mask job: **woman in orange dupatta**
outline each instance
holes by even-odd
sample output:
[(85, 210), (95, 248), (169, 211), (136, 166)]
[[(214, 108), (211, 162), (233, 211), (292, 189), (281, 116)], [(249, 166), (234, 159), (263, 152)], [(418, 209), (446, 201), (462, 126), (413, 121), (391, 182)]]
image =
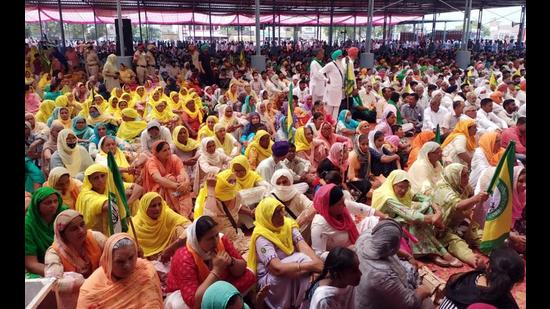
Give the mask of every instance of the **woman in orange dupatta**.
[(407, 170), (416, 161), (418, 154), (420, 150), (424, 144), (435, 139), (435, 134), (434, 132), (430, 130), (431, 131), (423, 131), (418, 134), (413, 140), (411, 145), (412, 147), (410, 152), (409, 155), (407, 163)]
[(163, 308), (163, 302), (159, 278), (153, 265), (149, 261), (137, 257), (138, 253), (137, 247), (133, 239), (126, 233), (113, 234), (106, 242), (100, 261), (100, 267), (83, 283), (78, 300), (77, 309), (138, 308)]
[(61, 193), (63, 201), (63, 203), (71, 209), (75, 209), (76, 200), (80, 192), (82, 186), (82, 182), (76, 179), (71, 177), (69, 171), (64, 167), (55, 167), (50, 171), (48, 179), (44, 185), (55, 189)]
[(193, 207), (190, 193), (191, 189), (191, 184), (190, 179), (186, 172), (182, 162), (177, 155), (172, 154), (169, 143), (162, 141), (156, 141), (151, 148), (153, 154), (146, 163), (142, 171), (143, 185), (145, 192), (158, 192), (173, 210), (181, 215), (189, 218)]
[(58, 279), (55, 286), (57, 299), (58, 308), (75, 308), (78, 298), (80, 286), (84, 283), (85, 278), (88, 278), (99, 266), (100, 259), (104, 245), (107, 239), (102, 233), (95, 231), (86, 228), (82, 214), (74, 210), (69, 209), (59, 213), (54, 222), (54, 241), (51, 247), (46, 251), (45, 258), (45, 277), (54, 278)]
[(172, 259), (167, 281), (167, 292), (172, 293), (167, 296), (165, 303), (165, 308), (199, 308), (205, 291), (210, 285), (219, 280), (224, 280), (234, 285), (243, 296), (256, 284), (256, 278), (253, 272), (246, 268), (246, 263), (227, 236), (220, 236), (217, 223), (209, 216), (198, 217), (187, 230), (187, 242), (185, 247), (178, 249)]

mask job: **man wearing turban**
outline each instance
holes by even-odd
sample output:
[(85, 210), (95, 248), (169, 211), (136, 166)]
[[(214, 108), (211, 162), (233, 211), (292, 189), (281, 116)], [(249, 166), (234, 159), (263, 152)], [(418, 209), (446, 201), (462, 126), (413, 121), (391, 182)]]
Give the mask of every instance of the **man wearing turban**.
[(342, 65), (341, 59), (343, 55), (342, 50), (336, 50), (331, 55), (332, 61), (326, 64), (319, 72), (325, 75), (326, 86), (323, 100), (326, 105), (325, 109), (335, 119), (337, 119), (340, 105), (343, 97), (345, 75), (345, 69)]

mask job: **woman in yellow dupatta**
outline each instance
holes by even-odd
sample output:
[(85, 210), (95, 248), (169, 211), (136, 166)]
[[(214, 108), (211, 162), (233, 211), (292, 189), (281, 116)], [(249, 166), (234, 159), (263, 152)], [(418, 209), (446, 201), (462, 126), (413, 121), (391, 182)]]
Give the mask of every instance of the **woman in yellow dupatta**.
[(220, 226), (220, 232), (227, 236), (234, 244), (236, 249), (242, 254), (247, 251), (248, 247), (247, 241), (241, 229), (236, 226), (233, 226), (232, 221), (237, 223), (240, 213), (246, 214), (252, 216), (251, 211), (244, 207), (240, 207), (237, 203), (237, 192), (241, 189), (233, 172), (231, 169), (227, 169), (214, 176), (209, 174), (202, 189), (200, 190), (195, 203), (194, 218), (197, 218), (204, 214), (212, 217)]
[(174, 124), (178, 122), (179, 118), (176, 114), (175, 115), (168, 106), (167, 101), (163, 100), (153, 107), (147, 117), (148, 121), (156, 120), (160, 123), (165, 125), (170, 124)]
[(132, 94), (132, 101), (133, 101), (135, 105), (139, 105), (143, 107), (145, 107), (148, 97), (148, 95), (146, 91), (145, 90), (144, 86), (138, 86)]
[[(215, 198), (223, 202), (227, 202), (232, 200), (236, 198), (237, 193), (240, 188), (235, 178), (231, 169), (226, 169), (215, 175), (216, 183), (214, 188)], [(208, 190), (208, 178), (200, 190), (195, 203), (194, 212), (194, 218), (198, 218), (204, 214), (204, 207), (206, 202)], [(234, 182), (229, 178), (233, 178)]]
[(197, 132), (200, 128), (202, 122), (203, 116), (202, 105), (196, 100), (192, 98), (186, 98), (185, 101), (182, 101), (182, 119), (187, 122), (191, 129)]
[(206, 137), (213, 137), (215, 134), (214, 130), (214, 126), (218, 123), (218, 117), (212, 115), (207, 117), (206, 122), (202, 124), (200, 130), (199, 128), (197, 140), (201, 140)]
[[(135, 103), (133, 99), (131, 94), (125, 92), (121, 97), (119, 100), (119, 107), (120, 105), (120, 101), (124, 101), (127, 102), (127, 107), (133, 108), (135, 107)], [(122, 108), (118, 108), (121, 110), (122, 110)]]
[[(163, 308), (162, 292), (159, 278), (152, 263), (144, 259), (138, 258), (138, 249), (136, 243), (128, 233), (118, 233), (108, 238), (104, 246), (103, 253), (100, 260), (100, 265), (84, 283), (81, 287), (77, 305), (77, 309), (102, 308)], [(118, 259), (124, 260), (129, 266), (123, 268), (119, 264)]]
[(169, 95), (170, 100), (169, 101), (169, 106), (174, 113), (182, 114), (182, 102), (181, 97), (179, 93), (175, 91), (171, 91)]
[(226, 133), (225, 127), (220, 123), (219, 123), (214, 126), (214, 130), (215, 134), (213, 138), (216, 144), (216, 148), (221, 148), (228, 157), (233, 157), (239, 154), (241, 150), (241, 144), (237, 142), (237, 140), (230, 134)]
[(86, 119), (88, 125), (93, 126), (94, 126), (98, 123), (102, 122), (105, 123), (109, 123), (118, 126), (118, 122), (114, 117), (109, 114), (101, 112), (99, 108), (95, 105), (91, 105), (88, 109), (88, 115)]
[(39, 111), (37, 113), (35, 118), (37, 122), (47, 123), (48, 119), (51, 115), (56, 106), (55, 102), (52, 100), (45, 100), (43, 101), (42, 101), (39, 107)]
[(37, 84), (37, 86), (38, 90), (43, 91), (46, 86), (46, 85), (50, 84), (51, 80), (51, 76), (49, 72), (47, 72), (42, 74), (40, 79)]
[[(56, 109), (58, 109), (57, 116), (58, 116), (56, 120), (61, 123), (64, 127), (66, 129), (72, 129), (72, 121), (69, 108), (65, 106), (57, 108)], [(54, 111), (53, 115), (55, 115), (55, 109)]]
[(106, 113), (108, 113), (112, 116), (116, 118), (117, 113), (121, 112), (120, 111), (118, 106), (119, 100), (116, 96), (111, 96), (109, 100), (109, 104), (107, 110), (106, 108)]
[(111, 97), (117, 97), (115, 98), (120, 99), (124, 92), (122, 88), (116, 87), (114, 87), (111, 91)]
[(158, 193), (154, 192), (148, 192), (141, 198), (137, 213), (133, 218), (133, 222), (139, 243), (144, 253), (144, 257), (150, 260), (156, 260), (159, 256), (162, 261), (168, 261), (175, 252), (177, 248), (177, 244), (184, 245), (181, 241), (186, 238), (186, 228), (192, 223), (187, 218), (178, 214), (171, 209)]
[(231, 82), (228, 89), (226, 93), (227, 101), (227, 102), (231, 102), (233, 103), (238, 101), (238, 86), (235, 82)]
[[(441, 226), (442, 215), (442, 211), (440, 207), (431, 203), (430, 199), (422, 195), (412, 193), (408, 173), (402, 170), (395, 170), (390, 173), (388, 177), (380, 187), (373, 192), (371, 207), (379, 210), (402, 224), (404, 229), (408, 231), (416, 238), (417, 242), (413, 242), (409, 253), (416, 257), (419, 256), (428, 256), (435, 263), (440, 266), (445, 267), (451, 266), (456, 267), (461, 267), (462, 263), (457, 259), (450, 255), (443, 245), (435, 238), (434, 226)], [(420, 207), (412, 208), (413, 201), (422, 203)]]
[(272, 155), (272, 148), (273, 142), (269, 133), (264, 130), (258, 130), (251, 143), (247, 147), (245, 151), (245, 156), (248, 158), (251, 168), (255, 169), (260, 162)]
[[(109, 199), (109, 192), (110, 184), (113, 180), (108, 167), (98, 164), (94, 164), (86, 168), (84, 180), (81, 190), (76, 202), (76, 210), (80, 212), (84, 217), (84, 221), (88, 228), (102, 233), (108, 236), (111, 234), (108, 215)], [(124, 205), (113, 204), (111, 204), (114, 221), (113, 225), (115, 233), (122, 231), (122, 225), (121, 218), (126, 218), (126, 211)]]
[[(272, 308), (286, 308), (299, 307), (303, 301), (309, 285), (309, 279), (312, 273), (320, 273), (323, 269), (323, 262), (304, 240), (300, 233), (297, 223), (291, 218), (284, 216), (284, 205), (273, 197), (265, 197), (258, 205), (256, 209), (255, 226), (251, 236), (249, 253), (247, 259), (247, 267), (256, 273), (259, 289), (269, 284), (272, 294), (267, 296), (265, 302)], [(268, 255), (275, 253), (276, 248), (280, 250), (279, 254), (274, 257), (270, 256), (268, 261)], [(262, 272), (257, 272), (259, 264), (264, 268)], [(300, 297), (290, 297), (290, 295), (303, 295)], [(279, 258), (282, 251), (284, 258)], [(258, 253), (257, 248), (261, 248)]]
[(118, 129), (116, 136), (127, 141), (130, 141), (140, 136), (142, 131), (147, 127), (147, 122), (142, 120), (138, 120), (139, 116), (138, 112), (134, 109), (130, 108), (126, 108), (121, 111), (122, 122)]
[(263, 179), (257, 172), (250, 169), (250, 165), (247, 159), (244, 155), (238, 155), (230, 161), (230, 168), (233, 172), (237, 178), (237, 182), (241, 189), (249, 189), (261, 184), (263, 181), (269, 187), (270, 187), (268, 183), (263, 180)]
[(149, 96), (148, 104), (152, 110), (156, 106), (162, 101), (167, 99), (163, 91), (163, 87), (159, 86), (153, 90)]

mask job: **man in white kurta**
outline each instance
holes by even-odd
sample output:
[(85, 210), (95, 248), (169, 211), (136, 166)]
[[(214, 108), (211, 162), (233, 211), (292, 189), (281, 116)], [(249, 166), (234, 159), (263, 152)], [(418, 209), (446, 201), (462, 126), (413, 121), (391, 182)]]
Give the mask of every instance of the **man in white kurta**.
[(343, 96), (344, 74), (344, 69), (341, 64), (342, 52), (341, 50), (337, 50), (332, 53), (331, 57), (333, 60), (325, 65), (319, 72), (325, 75), (326, 86), (324, 95), (323, 100), (327, 106), (325, 108), (327, 112), (331, 114), (334, 119), (338, 118), (339, 107), (341, 103)]
[(315, 57), (310, 64), (309, 87), (311, 91), (313, 102), (318, 101), (322, 101), (324, 96), (325, 88), (325, 79), (323, 75), (320, 71), (322, 68), (321, 62), (323, 59), (324, 53), (324, 49), (317, 49)]

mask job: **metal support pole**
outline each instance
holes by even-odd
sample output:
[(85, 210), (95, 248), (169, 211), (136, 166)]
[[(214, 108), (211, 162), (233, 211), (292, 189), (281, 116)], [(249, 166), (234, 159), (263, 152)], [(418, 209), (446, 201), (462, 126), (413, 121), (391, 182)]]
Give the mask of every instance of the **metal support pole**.
[(117, 12), (118, 22), (119, 42), (118, 42), (120, 45), (120, 56), (123, 57), (125, 56), (124, 35), (123, 30), (123, 26), (122, 17), (120, 0), (117, 0)]
[(240, 23), (239, 14), (237, 14), (237, 20), (238, 28), (237, 26), (238, 34), (238, 42), (242, 41), (241, 40), (241, 28)]
[(388, 30), (389, 32), (388, 37), (390, 38), (388, 38), (390, 42), (393, 40), (393, 31), (392, 20), (392, 16), (390, 13), (389, 18), (389, 30)]
[(151, 40), (150, 39), (149, 25), (147, 11), (145, 8), (145, 12), (146, 26), (146, 31), (147, 41)]
[(38, 7), (38, 15), (39, 21), (40, 33), (39, 38), (41, 41), (44, 35), (42, 22), (41, 15), (41, 10), (39, 5)]
[(63, 22), (61, 5), (61, 1), (60, 0), (56, 1), (58, 2), (59, 18), (60, 19), (59, 24), (60, 22), (61, 37), (63, 49), (65, 50), (66, 46), (65, 40), (65, 36)]
[(96, 17), (95, 8), (92, 7), (93, 10), (94, 24), (95, 33), (96, 41), (97, 46), (99, 43), (99, 38), (97, 24)]
[(275, 40), (275, 23), (276, 19), (275, 10), (275, 0), (273, 0), (273, 10), (272, 27), (272, 37), (271, 41), (274, 42)]
[(212, 23), (211, 16), (212, 12), (211, 7), (211, 1), (208, 2), (209, 10), (209, 28), (210, 40), (210, 44), (214, 43), (213, 42), (212, 35)]
[(415, 24), (414, 22), (413, 27), (414, 41), (417, 41), (417, 37), (416, 26), (416, 22)]
[(192, 19), (193, 35), (193, 42), (197, 41), (196, 40), (196, 34), (195, 17), (195, 3), (193, 0), (192, 9)]
[(317, 40), (320, 40), (321, 39), (321, 35), (320, 20), (320, 15), (318, 10), (317, 17), (317, 31), (316, 36)]
[(83, 35), (83, 39), (85, 43), (86, 40), (86, 33), (85, 24), (81, 24)]
[(260, 0), (255, 0), (255, 22), (256, 42), (256, 54), (258, 57), (261, 53), (260, 42)]
[(366, 52), (370, 54), (371, 48), (372, 26), (373, 21), (374, 1), (375, 0), (369, 0), (368, 3), (368, 22), (367, 26), (366, 43)]
[(461, 49), (463, 50), (467, 50), (469, 37), (470, 25), (470, 17), (472, 4), (472, 0), (466, 0), (465, 10), (464, 14), (463, 33), (462, 44)]
[(333, 19), (334, 5), (333, 0), (331, 0), (330, 5), (331, 5), (330, 12), (330, 18), (329, 33), (328, 42), (329, 48), (331, 48), (333, 44)]
[(140, 0), (137, 1), (138, 15), (139, 28), (140, 36), (140, 42), (143, 42), (142, 24), (141, 19), (140, 2)]
[(353, 40), (355, 43), (356, 37), (356, 15), (354, 15), (354, 19), (353, 32)]
[(279, 12), (278, 19), (278, 44), (280, 47), (281, 43), (281, 25), (280, 14)]
[(517, 46), (519, 47), (521, 42), (523, 41), (523, 35), (525, 23), (526, 7), (525, 5), (522, 6), (521, 17), (520, 22), (518, 35), (517, 42)]
[(381, 45), (385, 45), (386, 43), (386, 39), (387, 23), (387, 10), (384, 10), (384, 15), (383, 32), (383, 44)]
[(435, 37), (436, 19), (436, 17), (437, 13), (435, 9), (434, 9), (432, 25), (432, 29), (431, 40), (433, 42)]
[(422, 27), (420, 29), (420, 35), (422, 36), (422, 40), (424, 40), (424, 17), (426, 16), (422, 16)]
[(444, 25), (443, 38), (443, 42), (446, 42), (446, 33), (447, 23), (445, 20)]
[(476, 35), (476, 42), (480, 40), (481, 36), (482, 24), (483, 8), (480, 8), (478, 16), (478, 21)]

